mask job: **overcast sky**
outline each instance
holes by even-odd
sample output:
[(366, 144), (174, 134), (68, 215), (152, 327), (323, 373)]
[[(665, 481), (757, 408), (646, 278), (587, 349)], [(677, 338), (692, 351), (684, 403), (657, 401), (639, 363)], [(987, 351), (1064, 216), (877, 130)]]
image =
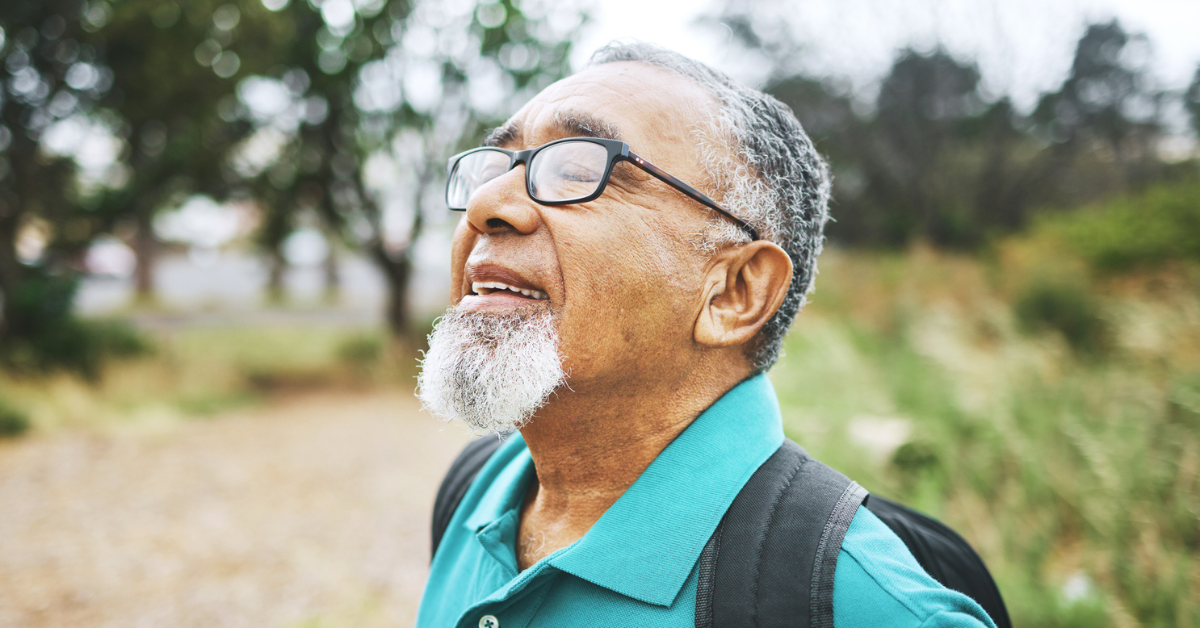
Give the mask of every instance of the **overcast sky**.
[[(1146, 33), (1152, 45), (1152, 66), (1163, 88), (1181, 89), (1187, 85), (1200, 62), (1200, 0), (788, 0), (763, 3), (789, 18), (799, 39), (809, 47), (808, 70), (846, 77), (862, 92), (869, 93), (890, 65), (896, 49), (910, 44), (927, 49), (939, 41), (956, 54), (977, 58), (989, 91), (1010, 94), (1021, 108), (1031, 107), (1039, 93), (1056, 88), (1068, 71), (1074, 47), (1087, 22), (1118, 18), (1128, 31)], [(600, 0), (590, 32), (577, 44), (575, 62), (578, 67), (595, 48), (614, 38), (631, 37), (656, 42), (717, 66), (751, 83), (756, 79), (751, 68), (744, 67), (728, 51), (722, 32), (697, 25), (695, 20), (713, 5), (703, 0)]]

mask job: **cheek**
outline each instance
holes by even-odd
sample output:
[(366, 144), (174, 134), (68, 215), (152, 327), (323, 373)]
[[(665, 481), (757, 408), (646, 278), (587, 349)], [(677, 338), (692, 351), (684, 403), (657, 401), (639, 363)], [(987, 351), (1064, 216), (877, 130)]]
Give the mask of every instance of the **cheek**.
[(466, 216), (462, 216), (456, 228), (453, 237), (451, 249), (451, 283), (450, 288), (452, 304), (457, 304), (463, 296), (464, 274), (466, 262), (475, 244), (476, 236), (469, 228)]
[(643, 226), (622, 225), (618, 228), (590, 229), (585, 238), (560, 239), (560, 253), (567, 296), (563, 319), (563, 352), (569, 362), (583, 371), (610, 361), (635, 373), (643, 360), (661, 363), (664, 352), (683, 350), (682, 344), (691, 342), (698, 289), (694, 258), (689, 252), (669, 249), (674, 245)]

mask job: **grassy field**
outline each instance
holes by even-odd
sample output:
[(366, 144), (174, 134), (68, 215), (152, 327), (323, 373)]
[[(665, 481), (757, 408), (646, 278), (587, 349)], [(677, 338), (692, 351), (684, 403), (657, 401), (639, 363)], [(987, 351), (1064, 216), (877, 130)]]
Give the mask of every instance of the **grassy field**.
[(136, 425), (167, 425), (179, 421), (209, 417), (251, 405), (267, 402), (279, 394), (326, 389), (363, 389), (377, 387), (411, 387), (416, 370), (409, 359), (398, 359), (388, 348), (385, 331), (322, 325), (287, 325), (272, 327), (186, 327), (146, 332), (151, 351), (139, 358), (110, 362), (100, 379), (91, 382), (66, 372), (33, 378), (0, 375), (0, 405), (22, 415), (34, 430), (91, 429)]
[(845, 255), (833, 250), (823, 259), (817, 292), (788, 339), (787, 355), (772, 374), (783, 403), (787, 432), (816, 456), (851, 475), (870, 490), (900, 500), (941, 518), (965, 535), (989, 562), (1017, 626), (1200, 626), (1200, 273), (1194, 268), (1167, 268), (1137, 276), (1098, 278), (1010, 246), (986, 262), (916, 249), (901, 255)]

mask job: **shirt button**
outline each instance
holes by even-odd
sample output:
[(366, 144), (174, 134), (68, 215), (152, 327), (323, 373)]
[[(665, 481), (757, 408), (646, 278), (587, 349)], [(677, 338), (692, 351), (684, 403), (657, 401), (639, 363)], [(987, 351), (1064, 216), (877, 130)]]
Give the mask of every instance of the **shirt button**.
[(499, 628), (500, 626), (499, 620), (494, 616), (490, 615), (486, 615), (480, 618), (479, 624), (479, 628)]

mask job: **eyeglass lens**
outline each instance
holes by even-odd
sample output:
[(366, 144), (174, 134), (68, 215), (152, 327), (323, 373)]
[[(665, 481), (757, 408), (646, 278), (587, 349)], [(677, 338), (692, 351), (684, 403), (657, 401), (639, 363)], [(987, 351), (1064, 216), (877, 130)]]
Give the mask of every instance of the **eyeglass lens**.
[(464, 209), (475, 192), (487, 183), (507, 172), (511, 159), (508, 154), (497, 150), (480, 150), (463, 156), (458, 162), (447, 183), (447, 202), (450, 207), (456, 209)]
[[(537, 152), (527, 166), (529, 191), (534, 200), (545, 202), (566, 202), (586, 198), (596, 192), (604, 178), (608, 157), (608, 150), (600, 144), (583, 141), (568, 141), (551, 145)], [(447, 200), (451, 208), (465, 208), (473, 194), (492, 180), (506, 173), (510, 162), (509, 154), (496, 150), (482, 150), (464, 156), (458, 163), (448, 182)]]

